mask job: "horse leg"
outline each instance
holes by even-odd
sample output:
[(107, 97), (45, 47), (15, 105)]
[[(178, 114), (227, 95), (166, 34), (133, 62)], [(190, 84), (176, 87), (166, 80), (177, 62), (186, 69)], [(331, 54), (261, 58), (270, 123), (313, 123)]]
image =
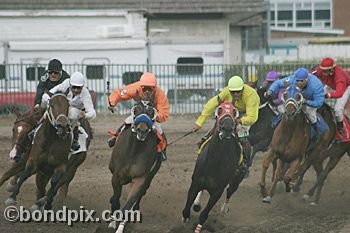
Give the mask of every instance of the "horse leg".
[(298, 168), (300, 164), (300, 159), (295, 159), (297, 160), (292, 161), (289, 166), (289, 170), (286, 173), (284, 177), (284, 181), (286, 188), (286, 192), (290, 192), (293, 187), (294, 187), (295, 183), (296, 176), (295, 173)]
[(33, 174), (35, 173), (37, 169), (36, 164), (34, 164), (34, 161), (30, 160), (29, 160), (26, 165), (25, 169), (24, 170), (20, 172), (18, 180), (16, 185), (13, 191), (9, 197), (5, 202), (6, 207), (7, 206), (12, 205), (16, 205), (16, 198), (20, 191), (21, 187), (26, 180)]
[(274, 155), (271, 149), (272, 148), (270, 148), (265, 156), (265, 157), (262, 164), (262, 170), (261, 181), (259, 183), (260, 188), (260, 192), (263, 198), (267, 196), (266, 183), (265, 178), (266, 180), (266, 174), (270, 164), (273, 160), (273, 155)]
[(318, 183), (314, 200), (311, 204), (313, 205), (318, 203), (319, 201), (321, 192), (325, 181), (328, 176), (329, 173), (333, 170), (345, 153), (341, 153), (331, 156), (324, 170), (319, 176), (317, 183)]
[(199, 222), (196, 227), (194, 232), (196, 233), (200, 233), (202, 229), (203, 224), (205, 223), (208, 217), (209, 212), (220, 198), (224, 190), (224, 187), (220, 188), (220, 189), (210, 193), (210, 197), (206, 206), (200, 214), (199, 218)]
[(60, 182), (62, 182), (64, 183), (59, 190), (59, 192), (57, 196), (57, 199), (58, 203), (63, 203), (63, 202), (66, 197), (68, 192), (68, 188), (70, 183), (73, 179), (77, 170), (78, 167), (85, 161), (87, 152), (82, 152), (71, 156), (71, 157), (68, 162), (67, 165), (66, 171), (65, 172), (60, 180)]
[(37, 188), (36, 193), (36, 198), (37, 202), (29, 209), (33, 210), (37, 210), (40, 209), (43, 205), (39, 203), (37, 203), (41, 198), (45, 196), (46, 192), (46, 186), (52, 174), (47, 174), (41, 171), (38, 171), (36, 174), (36, 184)]
[(236, 191), (243, 180), (245, 176), (245, 170), (242, 170), (246, 168), (242, 166), (239, 169), (238, 167), (238, 171), (235, 175), (233, 179), (226, 190), (226, 199), (224, 203), (221, 208), (221, 212), (226, 213), (229, 211), (228, 204), (231, 197)]
[(185, 206), (182, 212), (182, 221), (185, 223), (189, 221), (190, 217), (191, 207), (197, 196), (198, 193), (199, 197), (198, 200), (200, 197), (199, 193), (201, 193), (201, 188), (197, 185), (196, 185), (192, 182), (188, 192), (187, 199)]
[(135, 210), (140, 210), (140, 203), (142, 198), (146, 193), (146, 192), (150, 186), (151, 182), (156, 174), (159, 170), (162, 162), (162, 159), (157, 157), (156, 164), (152, 170), (150, 172), (146, 179), (145, 183), (145, 187), (144, 191), (141, 195), (139, 199), (138, 198), (133, 208)]
[(17, 183), (18, 175), (20, 172), (24, 170), (28, 157), (28, 153), (22, 157), (22, 159), (17, 162), (13, 163), (12, 164), (11, 168), (8, 170), (1, 176), (0, 181), (0, 187), (2, 186), (4, 182), (8, 180), (9, 178), (13, 177), (10, 181), (8, 185), (7, 190), (8, 192), (12, 192), (14, 188), (14, 187)]
[(66, 169), (66, 163), (62, 163), (58, 168), (56, 168), (54, 173), (52, 177), (51, 178), (51, 186), (47, 193), (47, 201), (45, 207), (46, 210), (52, 209), (52, 203), (56, 194), (57, 194), (59, 188), (66, 183), (66, 179), (65, 181), (64, 177)]
[(273, 177), (273, 181), (270, 189), (269, 190), (268, 194), (264, 199), (263, 197), (263, 202), (266, 203), (271, 203), (272, 199), (273, 196), (276, 188), (277, 182), (279, 181), (282, 174), (282, 170), (283, 164), (281, 160), (279, 159), (277, 159), (276, 162), (276, 168)]

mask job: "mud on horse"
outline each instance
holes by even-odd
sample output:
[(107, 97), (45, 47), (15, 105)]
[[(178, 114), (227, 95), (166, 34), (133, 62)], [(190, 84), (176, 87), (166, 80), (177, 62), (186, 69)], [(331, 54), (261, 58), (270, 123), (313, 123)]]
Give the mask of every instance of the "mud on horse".
[[(298, 88), (294, 85), (287, 88), (283, 96), (285, 109), (285, 112), (282, 117), (281, 121), (275, 130), (273, 135), (271, 144), (263, 162), (262, 174), (260, 184), (260, 191), (263, 197), (263, 202), (270, 203), (276, 187), (276, 185), (282, 174), (282, 167), (283, 163), (290, 163), (289, 168), (283, 178), (286, 186), (286, 191), (289, 192), (293, 186), (296, 178), (295, 173), (306, 153), (310, 140), (310, 126), (307, 122), (306, 115), (302, 112), (303, 97)], [(268, 193), (265, 186), (266, 173), (271, 162), (277, 158), (277, 166), (274, 173), (272, 185)]]
[[(131, 188), (129, 192), (127, 200), (121, 211), (132, 210), (139, 210), (139, 207), (141, 199), (145, 194), (150, 185), (152, 180), (159, 169), (161, 165), (162, 159), (157, 152), (156, 148), (157, 144), (157, 136), (152, 127), (157, 114), (155, 109), (150, 101), (142, 100), (138, 95), (138, 100), (132, 109), (133, 119), (133, 125), (127, 125), (122, 132), (113, 149), (109, 166), (112, 176), (113, 195), (110, 200), (112, 213), (113, 212), (120, 209), (120, 198), (122, 190), (122, 186), (131, 183)], [(126, 221), (119, 222), (117, 233), (123, 232)], [(117, 221), (112, 221), (108, 227), (117, 228)]]
[(190, 217), (190, 208), (195, 201), (194, 209), (196, 212), (200, 210), (199, 200), (202, 190), (207, 190), (210, 195), (207, 205), (200, 214), (199, 218), (199, 222), (196, 227), (195, 232), (197, 233), (201, 232), (203, 224), (204, 224), (208, 217), (209, 212), (220, 198), (226, 186), (229, 185), (226, 191), (227, 191), (226, 201), (221, 211), (228, 211), (227, 204), (232, 194), (237, 190), (238, 186), (243, 179), (246, 172), (240, 172), (239, 166), (242, 160), (241, 149), (242, 151), (238, 138), (235, 133), (236, 124), (235, 121), (239, 114), (238, 110), (232, 105), (234, 104), (225, 101), (224, 104), (218, 97), (219, 106), (217, 109), (216, 120), (213, 135), (202, 145), (200, 154), (197, 159), (192, 177), (192, 181), (188, 192), (187, 201), (185, 207), (182, 212), (183, 220), (184, 222), (188, 222)]
[[(59, 180), (63, 175), (65, 171), (71, 144), (70, 123), (68, 118), (69, 102), (65, 95), (61, 93), (58, 93), (52, 96), (49, 105), (45, 113), (46, 117), (42, 124), (36, 131), (32, 147), (29, 154), (25, 169), (20, 173), (18, 183), (13, 192), (7, 200), (6, 205), (12, 205), (16, 204), (16, 198), (23, 183), (33, 174), (37, 172), (36, 176), (37, 196), (37, 200), (33, 208), (40, 208), (44, 206), (47, 209), (51, 209), (53, 199), (60, 185)], [(45, 188), (51, 177), (51, 186), (47, 193)]]

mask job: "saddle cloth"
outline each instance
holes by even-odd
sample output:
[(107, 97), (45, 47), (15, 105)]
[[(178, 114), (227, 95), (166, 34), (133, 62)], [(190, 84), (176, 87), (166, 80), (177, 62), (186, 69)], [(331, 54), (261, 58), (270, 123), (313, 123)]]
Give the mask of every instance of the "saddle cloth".
[(344, 134), (343, 132), (343, 137), (341, 140), (341, 136), (338, 130), (338, 129), (337, 127), (335, 139), (342, 142), (349, 142), (350, 140), (350, 126), (348, 118), (344, 115), (343, 116), (343, 128)]

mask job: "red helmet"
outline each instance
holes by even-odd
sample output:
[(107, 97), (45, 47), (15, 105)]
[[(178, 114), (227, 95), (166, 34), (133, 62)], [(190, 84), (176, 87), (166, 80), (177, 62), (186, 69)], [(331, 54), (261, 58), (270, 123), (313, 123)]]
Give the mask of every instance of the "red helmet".
[(143, 73), (143, 74), (140, 79), (140, 85), (143, 86), (151, 86), (153, 87), (157, 85), (157, 81), (155, 75), (151, 73), (147, 72)]
[(334, 68), (336, 64), (335, 63), (333, 59), (329, 57), (324, 58), (321, 62), (320, 67), (319, 65), (320, 69), (324, 70), (328, 70)]

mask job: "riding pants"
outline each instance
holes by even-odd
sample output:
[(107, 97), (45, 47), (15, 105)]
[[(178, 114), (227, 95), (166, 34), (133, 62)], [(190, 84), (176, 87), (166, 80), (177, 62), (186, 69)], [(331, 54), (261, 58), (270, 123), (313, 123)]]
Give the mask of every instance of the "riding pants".
[[(336, 102), (335, 107), (334, 105), (335, 114), (337, 121), (340, 122), (343, 120), (343, 112), (346, 104), (350, 96), (350, 86), (348, 86), (343, 95), (343, 96), (337, 99)], [(326, 94), (334, 91), (333, 89), (326, 85), (324, 88), (324, 90)]]

